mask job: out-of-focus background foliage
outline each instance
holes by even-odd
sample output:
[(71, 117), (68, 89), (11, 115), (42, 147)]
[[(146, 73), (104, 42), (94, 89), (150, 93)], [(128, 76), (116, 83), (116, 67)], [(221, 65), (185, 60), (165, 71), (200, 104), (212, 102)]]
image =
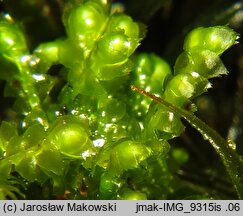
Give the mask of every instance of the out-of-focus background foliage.
[[(147, 27), (147, 32), (146, 37), (137, 51), (153, 52), (159, 55), (173, 65), (177, 56), (182, 52), (183, 40), (186, 34), (192, 29), (199, 26), (228, 25), (242, 35), (243, 33), (243, 1), (231, 0), (139, 0), (126, 0), (122, 1), (114, 1), (117, 7), (124, 7), (127, 13), (132, 16), (135, 20), (144, 23)], [(238, 44), (223, 54), (222, 59), (229, 71), (229, 75), (212, 80), (213, 88), (203, 95), (194, 101), (198, 108), (196, 115), (217, 131), (225, 138), (231, 138), (236, 144), (236, 149), (243, 156), (243, 42), (241, 37)], [(212, 147), (206, 142), (202, 138), (198, 133), (185, 122), (187, 127), (185, 132), (182, 136), (171, 141), (172, 147), (178, 147), (183, 149), (189, 153), (190, 158), (177, 174), (185, 183), (219, 195), (228, 199), (232, 199), (236, 198), (230, 182), (225, 176), (227, 175), (221, 162)], [(13, 18), (22, 26), (28, 38), (28, 45), (32, 51), (39, 43), (53, 40), (57, 38), (65, 36), (65, 32), (62, 22), (61, 16), (64, 3), (69, 0), (2, 0), (0, 3), (0, 9), (4, 12), (8, 11)], [(5, 82), (0, 80), (0, 101), (1, 105), (0, 120), (11, 118), (11, 112), (9, 108), (13, 103), (11, 97), (7, 98), (2, 96)], [(52, 67), (50, 73), (55, 74), (59, 67)], [(183, 190), (180, 195), (178, 192), (178, 198), (183, 197)]]

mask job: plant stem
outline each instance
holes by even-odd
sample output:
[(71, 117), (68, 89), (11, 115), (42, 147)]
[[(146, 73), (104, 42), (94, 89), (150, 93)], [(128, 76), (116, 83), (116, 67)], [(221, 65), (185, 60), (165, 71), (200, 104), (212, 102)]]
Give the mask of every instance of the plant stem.
[(131, 88), (139, 93), (152, 99), (156, 102), (167, 107), (171, 112), (178, 114), (192, 125), (195, 129), (201, 133), (205, 140), (209, 141), (209, 142), (220, 156), (233, 183), (237, 192), (239, 199), (243, 199), (243, 162), (239, 155), (232, 149), (227, 141), (218, 134), (215, 130), (211, 128), (201, 120), (191, 113), (184, 109), (177, 107), (161, 98), (149, 93), (142, 89), (136, 86), (132, 85)]

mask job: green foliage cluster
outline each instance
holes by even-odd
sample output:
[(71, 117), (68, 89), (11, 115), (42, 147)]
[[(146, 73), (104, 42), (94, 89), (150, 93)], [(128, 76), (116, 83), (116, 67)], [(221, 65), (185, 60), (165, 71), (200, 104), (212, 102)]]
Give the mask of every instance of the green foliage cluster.
[[(19, 25), (7, 14), (3, 14), (0, 23), (0, 79), (6, 81), (4, 92), (5, 97), (15, 97), (13, 109), (16, 113), (15, 119), (1, 121), (0, 132), (0, 199), (28, 198), (28, 191), (34, 185), (41, 187), (41, 198), (94, 199), (161, 199), (174, 198), (177, 190), (182, 187), (173, 173), (188, 159), (187, 153), (179, 150), (173, 152), (173, 158), (168, 157), (170, 146), (168, 140), (180, 135), (184, 128), (179, 115), (141, 95), (132, 92), (130, 85), (135, 84), (179, 107), (184, 107), (191, 103), (192, 99), (206, 91), (210, 86), (208, 79), (228, 73), (219, 56), (237, 42), (238, 35), (228, 27), (222, 26), (195, 29), (189, 33), (184, 42), (184, 51), (177, 59), (173, 72), (167, 62), (154, 54), (144, 53), (133, 55), (145, 35), (145, 27), (117, 8), (113, 8), (111, 2), (100, 0), (82, 0), (78, 1), (67, 1), (63, 13), (63, 20), (67, 37), (40, 44), (32, 53), (27, 46), (27, 39)], [(62, 65), (58, 77), (48, 73), (53, 65)], [(208, 198), (206, 193), (201, 193), (198, 198)]]
[[(156, 70), (151, 67), (151, 65), (155, 65), (159, 67), (161, 63), (154, 64), (153, 59), (150, 59), (149, 55), (140, 56), (136, 68), (137, 73), (140, 75), (146, 74), (149, 78), (151, 75), (151, 80), (148, 80), (144, 85), (143, 82), (138, 75), (136, 85), (141, 86), (151, 92), (156, 93), (167, 101), (180, 107), (184, 107), (191, 102), (190, 100), (201, 94), (211, 87), (211, 85), (208, 79), (222, 75), (227, 74), (227, 70), (219, 57), (224, 51), (235, 43), (238, 35), (227, 27), (221, 26), (214, 26), (216, 27), (200, 28), (193, 29), (186, 38), (184, 44), (184, 52), (178, 57), (174, 66), (174, 72), (173, 77), (170, 71), (162, 69), (164, 74), (160, 75)], [(184, 128), (178, 117), (163, 107), (156, 105), (148, 111), (148, 124), (152, 130), (151, 133), (155, 130), (161, 131), (164, 138), (172, 138), (181, 134)], [(151, 86), (156, 84), (159, 86)], [(160, 87), (158, 84), (159, 81)]]

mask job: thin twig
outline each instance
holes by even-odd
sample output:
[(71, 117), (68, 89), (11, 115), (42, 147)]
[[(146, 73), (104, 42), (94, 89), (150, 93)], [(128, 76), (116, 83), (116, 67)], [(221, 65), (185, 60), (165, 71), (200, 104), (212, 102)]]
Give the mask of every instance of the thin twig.
[(141, 94), (152, 99), (156, 102), (162, 105), (167, 107), (171, 112), (178, 114), (192, 125), (195, 129), (201, 133), (205, 140), (209, 141), (209, 142), (214, 148), (219, 155), (224, 164), (226, 169), (229, 174), (238, 194), (239, 198), (243, 200), (243, 161), (240, 157), (229, 145), (227, 141), (218, 134), (215, 130), (211, 128), (201, 120), (191, 113), (184, 109), (177, 107), (161, 98), (154, 95), (136, 86), (132, 85), (131, 88)]

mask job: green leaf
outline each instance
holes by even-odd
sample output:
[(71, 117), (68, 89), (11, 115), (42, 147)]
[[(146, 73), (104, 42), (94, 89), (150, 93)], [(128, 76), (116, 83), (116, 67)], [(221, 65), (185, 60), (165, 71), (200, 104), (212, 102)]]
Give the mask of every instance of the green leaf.
[[(166, 108), (152, 104), (150, 108), (148, 115), (146, 117), (146, 132), (151, 135), (153, 135), (155, 130), (159, 137), (160, 137), (166, 140), (179, 136), (184, 130), (184, 126), (181, 121), (178, 115), (171, 112)], [(163, 124), (160, 123), (163, 122)]]
[(182, 53), (177, 59), (174, 68), (175, 74), (181, 74), (185, 73), (190, 74), (195, 78), (193, 79), (200, 81), (198, 78), (202, 76), (208, 79), (209, 78), (218, 77), (221, 75), (226, 75), (228, 72), (220, 58), (217, 53), (211, 51), (207, 49), (200, 49), (196, 47), (197, 48), (193, 48), (188, 51)]
[(133, 21), (131, 17), (121, 13), (115, 13), (110, 19), (110, 21), (107, 28), (107, 31), (115, 31), (119, 32), (119, 31), (124, 33), (124, 34), (130, 38), (139, 38), (139, 27), (137, 23)]
[(123, 142), (119, 143), (112, 149), (110, 157), (110, 164), (111, 168), (114, 172), (118, 174), (124, 170), (133, 169), (138, 168), (140, 163), (146, 159), (151, 155), (151, 149), (140, 142), (137, 142), (128, 140)]
[(85, 74), (83, 74), (82, 78), (78, 80), (77, 79), (73, 89), (73, 98), (79, 94), (79, 93), (84, 95), (93, 96), (99, 97), (105, 95), (105, 91), (103, 87), (102, 87), (100, 83), (95, 77), (91, 71), (85, 71)]
[(48, 170), (50, 172), (52, 172), (57, 175), (63, 175), (65, 164), (63, 160), (59, 151), (54, 146), (46, 144), (44, 144), (44, 148), (41, 152), (41, 153), (36, 156), (36, 162), (39, 167), (45, 170), (42, 171)]
[(2, 121), (1, 123), (0, 132), (0, 136), (3, 140), (8, 141), (14, 136), (17, 135), (17, 125), (13, 122)]
[(134, 191), (128, 188), (124, 188), (120, 193), (119, 199), (124, 200), (147, 200), (147, 198), (146, 194), (138, 191)]
[(0, 177), (0, 181), (3, 180), (7, 180), (9, 177), (11, 171), (12, 165), (10, 160), (6, 159), (2, 159), (1, 161), (0, 159), (0, 170), (1, 174)]
[(13, 59), (18, 58), (27, 52), (27, 47), (24, 35), (23, 34), (19, 27), (17, 26), (9, 15), (7, 15), (0, 18), (0, 52), (6, 57), (10, 59)]
[(19, 188), (19, 185), (13, 185), (12, 186), (11, 181), (1, 181), (0, 179), (0, 200), (4, 200), (8, 199), (15, 200), (22, 198), (23, 200), (25, 197), (25, 196), (21, 191)]
[(39, 124), (35, 124), (28, 127), (28, 128), (25, 132), (22, 137), (22, 142), (26, 142), (25, 149), (31, 148), (33, 146), (37, 145), (41, 145), (41, 144), (45, 138), (46, 134), (43, 126)]
[(0, 63), (1, 67), (0, 74), (0, 80), (7, 80), (9, 81), (14, 79), (18, 73), (19, 72), (17, 67), (15, 63), (2, 55), (2, 52), (0, 55)]
[(50, 132), (48, 136), (48, 141), (53, 145), (62, 153), (68, 156), (73, 157), (73, 156), (82, 159), (92, 156), (93, 153), (94, 155), (94, 147), (87, 133), (87, 128), (85, 128), (85, 124), (77, 118), (70, 116), (64, 116), (66, 117), (59, 118), (56, 122), (53, 128)]
[(236, 41), (238, 38), (238, 34), (235, 32), (230, 28), (226, 26), (216, 26), (212, 27), (204, 28), (200, 27), (195, 29), (190, 32), (186, 38), (184, 44), (184, 50), (188, 51), (189, 53), (192, 49), (196, 49), (209, 50), (217, 54), (217, 55), (221, 55), (223, 52), (236, 43)]
[(179, 115), (191, 124), (196, 130), (202, 134), (203, 138), (209, 142), (214, 148), (221, 158), (221, 159), (224, 164), (226, 169), (229, 174), (238, 194), (239, 198), (242, 199), (243, 197), (243, 161), (241, 157), (237, 154), (235, 150), (232, 149), (228, 142), (223, 139), (217, 132), (208, 126), (201, 120), (191, 113), (166, 101), (161, 98), (155, 96), (135, 86), (132, 86), (133, 89), (146, 96), (152, 98), (156, 102), (164, 106), (170, 110), (170, 111)]
[(15, 163), (15, 169), (22, 177), (31, 182), (36, 181), (40, 182), (44, 182), (47, 178), (44, 174), (40, 169), (37, 163), (37, 160), (34, 151), (30, 151), (24, 152), (22, 150), (22, 159), (17, 163)]
[(95, 53), (94, 52), (94, 57), (96, 60), (95, 64), (114, 64), (122, 62), (126, 60), (134, 51), (137, 48), (139, 40), (137, 39), (130, 38), (123, 33), (121, 32), (107, 32), (99, 41), (97, 45), (97, 49)]
[(154, 54), (140, 53), (136, 58), (135, 64), (134, 67), (134, 83), (139, 86), (140, 86), (145, 89), (149, 89), (152, 92), (157, 94), (161, 94), (164, 90), (168, 81), (172, 77), (172, 73), (171, 69), (169, 65), (165, 60)]
[(22, 142), (22, 140), (21, 136), (16, 136), (12, 137), (6, 149), (6, 157), (16, 154), (20, 152), (20, 153), (24, 151), (25, 149), (25, 144), (26, 143)]
[(106, 12), (102, 4), (99, 3), (94, 1), (86, 1), (86, 2), (77, 6), (72, 9), (69, 15), (65, 18), (64, 23), (65, 25), (66, 23), (67, 34), (68, 32), (69, 37), (76, 41), (82, 49), (87, 50), (87, 51), (93, 48), (95, 41), (97, 40), (104, 28), (108, 19)]
[(126, 104), (121, 101), (117, 99), (110, 97), (109, 97), (105, 99), (104, 98), (100, 99), (98, 103), (98, 109), (102, 114), (103, 117), (104, 115), (105, 122), (117, 122), (123, 118), (126, 113)]
[(121, 184), (121, 180), (115, 176), (111, 175), (109, 172), (105, 172), (101, 175), (99, 189), (99, 193), (100, 199), (116, 199), (117, 193)]

